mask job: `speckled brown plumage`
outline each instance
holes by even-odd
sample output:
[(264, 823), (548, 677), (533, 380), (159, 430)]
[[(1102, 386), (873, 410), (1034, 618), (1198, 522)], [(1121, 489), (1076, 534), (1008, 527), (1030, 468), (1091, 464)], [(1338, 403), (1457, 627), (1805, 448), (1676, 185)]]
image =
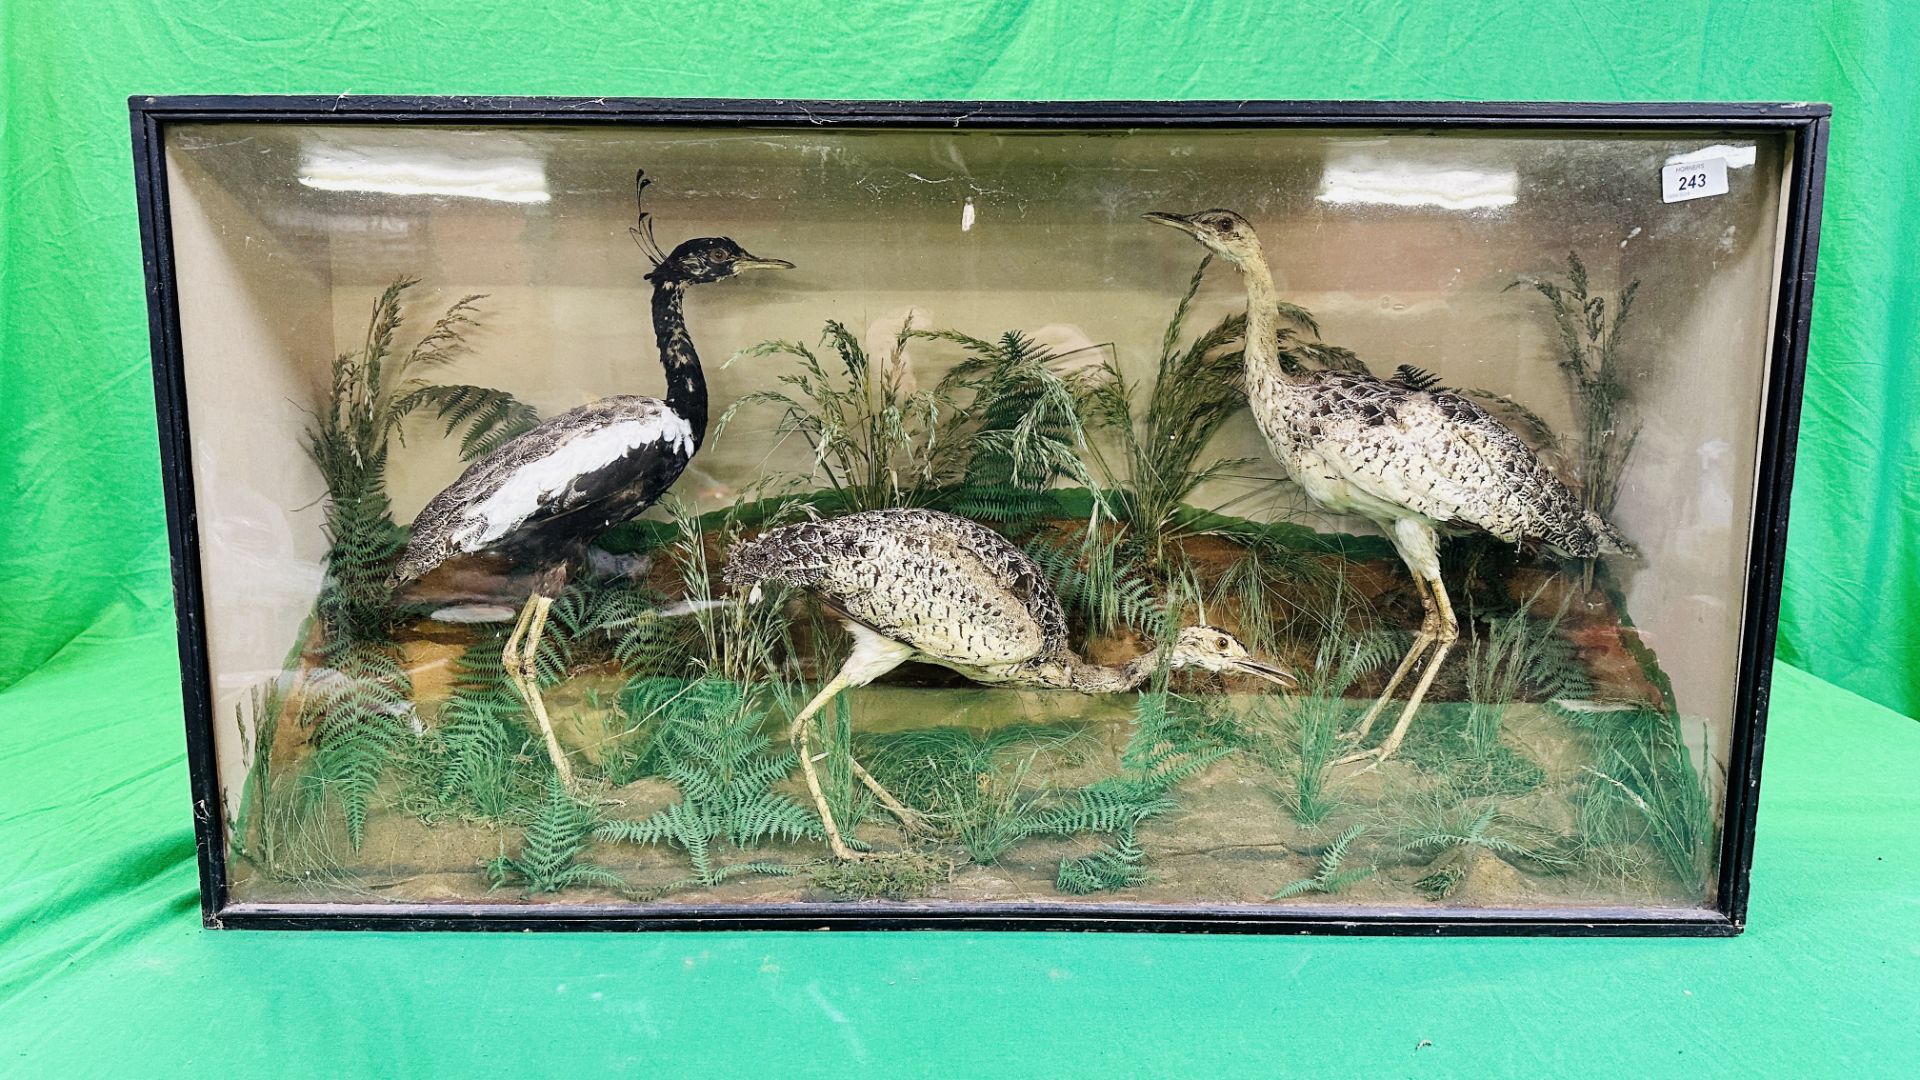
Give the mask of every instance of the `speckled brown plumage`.
[(953, 515), (922, 509), (885, 509), (779, 527), (733, 550), (724, 573), (728, 582), (739, 588), (771, 580), (810, 590), (851, 620), (931, 657), (969, 668), (994, 669), (1058, 657), (1067, 651), (1066, 621), (1059, 603), (1035, 561), (991, 529)]
[(1536, 540), (1577, 558), (1630, 550), (1626, 542), (1607, 522), (1583, 509), (1576, 494), (1512, 431), (1472, 400), (1426, 381), (1385, 380), (1356, 372), (1319, 372), (1293, 377), (1271, 370), (1249, 373), (1250, 395), (1258, 425), (1281, 464), (1314, 500), (1330, 509), (1390, 522), (1413, 512), (1445, 528), (1480, 528), (1505, 541)]

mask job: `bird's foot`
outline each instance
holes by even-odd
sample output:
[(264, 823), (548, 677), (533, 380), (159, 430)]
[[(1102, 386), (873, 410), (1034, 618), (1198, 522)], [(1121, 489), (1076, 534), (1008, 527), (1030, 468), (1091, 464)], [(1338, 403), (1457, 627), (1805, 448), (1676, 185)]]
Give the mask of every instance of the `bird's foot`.
[(1368, 761), (1366, 766), (1356, 771), (1355, 775), (1360, 775), (1377, 770), (1386, 758), (1379, 748), (1371, 748), (1350, 754), (1335, 760), (1330, 767), (1337, 768)]
[(606, 773), (597, 771), (583, 776), (576, 774), (576, 781), (579, 793), (594, 805), (614, 807), (628, 805), (629, 797), (622, 794), (622, 789)]
[(928, 835), (933, 831), (922, 814), (908, 806), (895, 796), (855, 759), (848, 757), (848, 765), (855, 777), (867, 787), (884, 808), (898, 820), (904, 832), (910, 835)]
[(903, 833), (916, 837), (926, 837), (934, 834), (934, 828), (924, 815), (914, 810), (902, 808), (898, 809), (889, 808), (890, 813), (896, 818)]

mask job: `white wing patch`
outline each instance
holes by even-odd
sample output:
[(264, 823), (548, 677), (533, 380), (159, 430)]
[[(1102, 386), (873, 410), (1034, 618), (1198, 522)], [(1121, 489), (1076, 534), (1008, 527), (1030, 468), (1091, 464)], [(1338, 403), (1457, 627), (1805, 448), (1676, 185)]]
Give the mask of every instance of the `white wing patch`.
[(478, 550), (503, 536), (545, 506), (562, 496), (577, 478), (596, 472), (648, 444), (670, 444), (688, 458), (695, 452), (691, 427), (683, 417), (663, 408), (646, 418), (614, 422), (558, 444), (548, 453), (516, 470), (495, 492), (473, 507), (455, 538), (463, 550)]

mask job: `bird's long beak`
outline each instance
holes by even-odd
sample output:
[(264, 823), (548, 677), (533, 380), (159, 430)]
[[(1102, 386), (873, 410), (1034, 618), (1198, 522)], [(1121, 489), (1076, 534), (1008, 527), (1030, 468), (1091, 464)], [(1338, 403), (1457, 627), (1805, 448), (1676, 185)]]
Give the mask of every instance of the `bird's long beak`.
[(1290, 672), (1276, 665), (1251, 658), (1233, 660), (1233, 666), (1239, 671), (1262, 678), (1286, 688), (1298, 687), (1298, 681)]
[(795, 264), (786, 260), (751, 257), (735, 260), (734, 267), (736, 272), (755, 269), (795, 269)]
[(1166, 212), (1152, 211), (1141, 215), (1145, 220), (1155, 223), (1175, 228), (1191, 235), (1197, 235), (1196, 228), (1187, 216)]

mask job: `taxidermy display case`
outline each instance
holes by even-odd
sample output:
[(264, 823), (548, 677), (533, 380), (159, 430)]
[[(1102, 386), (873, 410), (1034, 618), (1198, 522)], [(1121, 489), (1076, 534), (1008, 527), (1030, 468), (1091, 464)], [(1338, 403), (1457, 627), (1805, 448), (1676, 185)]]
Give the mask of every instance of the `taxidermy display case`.
[(1338, 103), (851, 103), (342, 97), (132, 99), (205, 918), (223, 927), (554, 928), (998, 926), (1416, 933), (1729, 934), (1742, 928), (1828, 125), (1825, 106)]

